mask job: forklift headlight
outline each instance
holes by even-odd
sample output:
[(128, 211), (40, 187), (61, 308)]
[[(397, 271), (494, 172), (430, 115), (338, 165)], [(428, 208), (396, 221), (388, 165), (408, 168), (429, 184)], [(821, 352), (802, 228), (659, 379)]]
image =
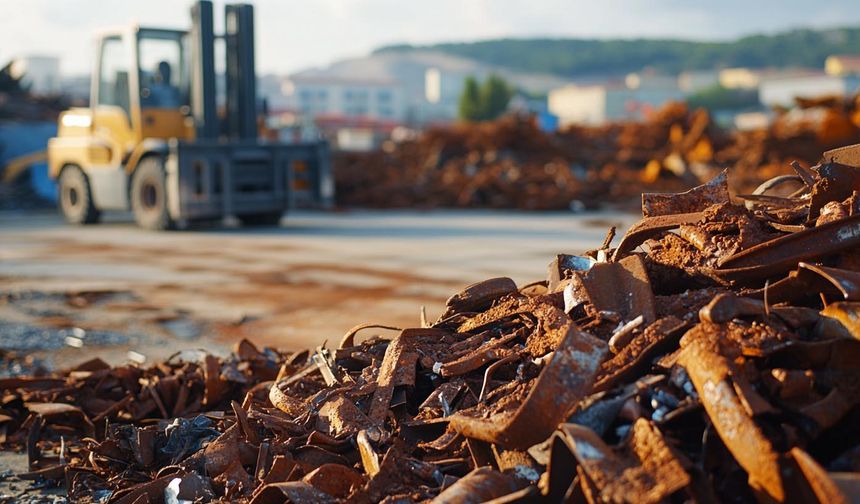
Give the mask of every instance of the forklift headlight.
[(86, 128), (91, 126), (92, 119), (90, 115), (74, 114), (67, 113), (62, 115), (61, 124), (65, 127), (81, 127)]

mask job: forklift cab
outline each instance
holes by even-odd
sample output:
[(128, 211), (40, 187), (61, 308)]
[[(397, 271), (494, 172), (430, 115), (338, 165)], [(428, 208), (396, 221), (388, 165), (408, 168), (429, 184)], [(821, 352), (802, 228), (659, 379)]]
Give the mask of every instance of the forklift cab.
[[(172, 138), (191, 140), (194, 136), (194, 125), (190, 107), (191, 81), (187, 31), (133, 27), (127, 30), (106, 33), (99, 38), (98, 57), (92, 80), (91, 99), (94, 131), (103, 128), (104, 135), (111, 137), (114, 151), (112, 158), (136, 162), (130, 155), (146, 139), (168, 140)], [(125, 167), (129, 170), (134, 169), (134, 164)]]
[[(131, 182), (136, 169), (147, 156), (165, 156), (170, 142), (195, 140), (195, 126), (190, 107), (192, 59), (189, 48), (189, 33), (185, 31), (147, 28), (132, 25), (126, 28), (103, 32), (98, 38), (91, 85), (90, 104), (89, 108), (74, 108), (61, 113), (57, 136), (48, 142), (49, 175), (59, 180), (59, 204), (68, 221), (75, 223), (90, 223), (98, 221), (102, 210), (127, 210), (131, 205)], [(150, 198), (152, 206), (163, 204)]]

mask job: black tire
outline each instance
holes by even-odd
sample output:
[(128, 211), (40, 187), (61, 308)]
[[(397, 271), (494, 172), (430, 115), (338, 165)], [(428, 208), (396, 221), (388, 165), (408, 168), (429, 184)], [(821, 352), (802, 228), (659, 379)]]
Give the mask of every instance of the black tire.
[(276, 226), (280, 224), (280, 221), (284, 213), (280, 211), (276, 211), (274, 212), (266, 212), (242, 215), (238, 216), (243, 225), (248, 226)]
[(131, 205), (136, 223), (141, 227), (154, 230), (162, 230), (171, 229), (174, 225), (168, 211), (166, 177), (162, 158), (155, 156), (149, 156), (140, 161), (133, 175), (130, 196)]
[(94, 207), (90, 185), (87, 177), (78, 166), (67, 166), (62, 171), (59, 178), (59, 194), (58, 203), (60, 210), (67, 222), (78, 225), (98, 223), (101, 213)]

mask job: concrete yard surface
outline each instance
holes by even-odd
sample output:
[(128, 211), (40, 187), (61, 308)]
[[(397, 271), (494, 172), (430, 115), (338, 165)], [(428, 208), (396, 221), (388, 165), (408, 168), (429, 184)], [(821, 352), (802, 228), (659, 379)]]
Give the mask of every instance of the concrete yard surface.
[(149, 362), (167, 357), (179, 350), (201, 348), (223, 354), (242, 336), (259, 344), (294, 349), (335, 343), (351, 326), (367, 322), (416, 328), (422, 305), (432, 321), (442, 311), (445, 299), (469, 283), (496, 276), (509, 276), (520, 284), (545, 278), (547, 265), (557, 253), (577, 253), (600, 246), (610, 225), (619, 226), (619, 233), (636, 219), (632, 215), (611, 211), (579, 214), (472, 211), (359, 211), (342, 213), (296, 212), (284, 219), (280, 227), (227, 229), (213, 226), (183, 231), (153, 232), (137, 228), (124, 215), (95, 226), (69, 227), (54, 213), (0, 213), (0, 349), (24, 352), (53, 366), (66, 366), (97, 355), (114, 364), (129, 359)]

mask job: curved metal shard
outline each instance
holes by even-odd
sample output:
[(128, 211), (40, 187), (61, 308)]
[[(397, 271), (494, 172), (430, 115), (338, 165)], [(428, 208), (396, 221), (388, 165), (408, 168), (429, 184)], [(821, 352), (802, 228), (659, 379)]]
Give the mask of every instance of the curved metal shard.
[(752, 487), (766, 493), (768, 497), (781, 503), (785, 497), (779, 455), (769, 441), (746, 411), (743, 403), (731, 381), (740, 378), (731, 374), (729, 360), (716, 350), (715, 343), (711, 341), (700, 325), (685, 335), (679, 362), (686, 370), (701, 399), (703, 405), (719, 435), (730, 452), (749, 475), (749, 482)]
[(607, 343), (579, 330), (569, 321), (564, 338), (523, 402), (516, 411), (500, 413), (486, 418), (471, 417), (459, 412), (449, 417), (451, 427), (465, 436), (499, 444), (504, 447), (524, 449), (547, 438), (567, 416), (574, 405), (589, 393), (600, 365), (608, 353)]
[(795, 268), (801, 262), (828, 256), (860, 246), (860, 214), (834, 221), (803, 231), (786, 235), (757, 245), (724, 259), (713, 272), (718, 277), (728, 281), (746, 284), (784, 273)]

